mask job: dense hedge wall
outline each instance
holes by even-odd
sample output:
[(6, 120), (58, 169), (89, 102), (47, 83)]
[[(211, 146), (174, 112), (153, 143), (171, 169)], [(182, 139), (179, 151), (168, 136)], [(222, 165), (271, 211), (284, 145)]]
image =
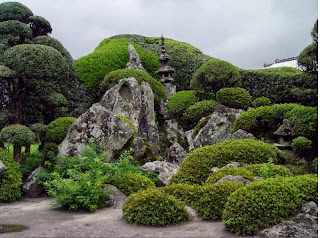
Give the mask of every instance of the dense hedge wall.
[(251, 164), (267, 162), (271, 158), (276, 163), (282, 163), (285, 159), (285, 154), (276, 147), (269, 144), (251, 139), (240, 139), (236, 140), (231, 140), (217, 144), (201, 147), (189, 153), (180, 166), (180, 168), (176, 174), (172, 176), (169, 182), (174, 183), (202, 184), (208, 178), (210, 171), (213, 167), (221, 167), (231, 162), (237, 161)]

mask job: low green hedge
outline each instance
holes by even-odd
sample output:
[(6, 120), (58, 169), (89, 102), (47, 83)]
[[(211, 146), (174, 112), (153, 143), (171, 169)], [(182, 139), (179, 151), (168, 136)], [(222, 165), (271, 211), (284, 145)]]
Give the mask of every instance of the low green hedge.
[(233, 108), (246, 109), (250, 106), (251, 102), (251, 96), (245, 89), (237, 87), (235, 88), (223, 88), (218, 91), (216, 95), (216, 100), (220, 103), (229, 107)]
[[(265, 164), (250, 164), (252, 165), (247, 165), (243, 167), (237, 168), (225, 167), (217, 171), (213, 172), (207, 180), (205, 184), (207, 185), (214, 184), (220, 179), (228, 175), (239, 176), (240, 176), (246, 179), (253, 181), (255, 180), (254, 176), (261, 176), (261, 170), (264, 165)], [(272, 177), (280, 176), (284, 176), (286, 177), (293, 176), (289, 169), (281, 165), (272, 165), (273, 171)]]
[(305, 154), (307, 152), (312, 149), (312, 141), (302, 136), (300, 136), (292, 140), (292, 149), (296, 152), (301, 155)]
[(189, 153), (181, 165), (177, 173), (173, 175), (169, 182), (174, 183), (203, 184), (206, 180), (210, 173), (210, 170), (214, 167), (222, 167), (227, 164), (234, 161), (252, 164), (267, 162), (271, 158), (276, 163), (282, 163), (285, 159), (285, 154), (276, 147), (272, 145), (259, 141), (251, 139), (238, 139), (236, 140), (231, 140), (217, 144), (201, 147)]
[(188, 220), (188, 212), (184, 206), (184, 203), (167, 194), (156, 189), (149, 189), (141, 191), (130, 196), (124, 204), (122, 208), (124, 218), (130, 223), (137, 224), (147, 225), (160, 226), (170, 225), (182, 222)]
[(270, 100), (271, 99), (269, 99), (266, 97), (259, 97), (252, 101), (252, 106), (255, 108), (262, 106), (268, 106), (272, 104)]
[(141, 190), (152, 189), (150, 188), (155, 188), (155, 184), (153, 183), (151, 179), (142, 175), (138, 174), (126, 173), (128, 174), (117, 174), (108, 179), (107, 178), (107, 183), (109, 183), (115, 186), (121, 190), (122, 192), (128, 196)]
[(69, 117), (60, 117), (48, 124), (48, 130), (45, 136), (45, 141), (54, 143), (59, 144), (63, 141), (66, 136), (68, 132), (68, 130), (71, 125), (76, 119), (77, 118)]
[(183, 120), (194, 124), (198, 122), (202, 117), (205, 117), (212, 113), (213, 113), (214, 109), (219, 103), (213, 100), (204, 100), (199, 102), (198, 102), (191, 106), (187, 108), (183, 114)]
[(196, 91), (180, 91), (176, 93), (170, 98), (170, 99), (168, 107), (169, 107), (169, 111), (177, 116), (182, 116), (183, 112), (188, 108), (193, 105), (198, 101), (198, 99), (196, 95)]
[(282, 177), (269, 179), (258, 181), (237, 190), (229, 196), (223, 214), (223, 222), (226, 226), (227, 229), (237, 234), (249, 235), (256, 234), (261, 230), (280, 223), (285, 219), (295, 214), (304, 202), (312, 200), (313, 201), (318, 201), (318, 181), (317, 176), (309, 175), (302, 175), (304, 176), (286, 177)]

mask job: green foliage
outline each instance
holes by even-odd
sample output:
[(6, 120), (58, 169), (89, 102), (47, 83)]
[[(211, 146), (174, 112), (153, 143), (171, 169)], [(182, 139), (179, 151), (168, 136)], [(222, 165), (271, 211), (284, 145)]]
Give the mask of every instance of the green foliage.
[(4, 127), (1, 131), (0, 134), (0, 141), (5, 142), (12, 143), (10, 144), (21, 146), (30, 144), (34, 142), (35, 140), (35, 134), (27, 127), (22, 125), (16, 124), (17, 125), (12, 125)]
[(315, 158), (312, 162), (312, 172), (316, 174), (318, 174), (318, 158)]
[(267, 179), (273, 177), (274, 177), (275, 173), (274, 165), (272, 160), (271, 157), (268, 161), (268, 163), (264, 163), (260, 169), (260, 174), (259, 174), (263, 179)]
[(262, 106), (268, 106), (272, 104), (270, 100), (271, 99), (269, 99), (266, 97), (260, 97), (256, 98), (256, 99), (252, 101), (252, 106), (255, 108)]
[(11, 79), (15, 77), (16, 75), (15, 71), (14, 71), (7, 67), (2, 65), (0, 65), (0, 81), (4, 79)]
[(314, 26), (311, 33), (312, 38), (313, 42), (318, 42), (318, 18), (317, 20), (314, 24)]
[(21, 172), (23, 177), (25, 177), (31, 174), (31, 172), (35, 170), (43, 161), (44, 160), (42, 156), (37, 155), (33, 154), (29, 155), (27, 155), (26, 158), (23, 159), (21, 165)]
[[(259, 176), (261, 175), (261, 171), (265, 164), (252, 164), (237, 168), (224, 167), (219, 170), (214, 172), (210, 175), (205, 183), (205, 185), (215, 184), (216, 182), (227, 175), (240, 176), (246, 179), (253, 181), (255, 181), (255, 176)], [(282, 165), (272, 165), (272, 168), (273, 172), (272, 177), (282, 176), (286, 177), (293, 176), (289, 169), (288, 169)]]
[(50, 23), (44, 18), (40, 16), (31, 16), (30, 18), (29, 16), (30, 28), (31, 28), (33, 33), (33, 37), (37, 37), (37, 36), (50, 34), (52, 31), (52, 29)]
[(180, 91), (176, 93), (170, 98), (170, 99), (168, 107), (169, 107), (169, 111), (177, 116), (182, 116), (183, 112), (189, 107), (195, 104), (198, 100), (198, 99), (196, 96), (196, 91)]
[(312, 148), (312, 141), (302, 136), (300, 136), (292, 140), (292, 145), (291, 145), (293, 150), (299, 154), (302, 155), (311, 150)]
[(155, 184), (152, 181), (152, 180), (142, 175), (138, 174), (134, 174), (130, 173), (126, 174), (122, 173), (123, 174), (117, 174), (107, 179), (107, 183), (109, 183), (115, 186), (128, 196), (141, 190), (152, 189), (150, 188), (155, 188)]
[(33, 15), (32, 11), (28, 8), (22, 4), (17, 2), (5, 2), (0, 4), (0, 22), (10, 20), (15, 20), (20, 21), (26, 23), (28, 23), (29, 19), (29, 17)]
[(317, 186), (318, 188), (318, 180), (316, 176), (304, 175), (305, 176), (287, 177), (281, 177), (273, 179), (269, 179), (258, 181), (237, 190), (228, 198), (223, 215), (223, 221), (229, 231), (239, 234), (247, 234), (249, 235), (256, 234), (261, 230), (277, 224), (281, 222), (286, 218), (295, 214), (301, 205), (305, 202), (310, 200), (317, 201), (318, 197)]
[(206, 100), (198, 102), (187, 108), (183, 114), (183, 120), (190, 122), (194, 124), (198, 122), (202, 117), (205, 117), (212, 113), (214, 110), (214, 109), (219, 103), (213, 100)]
[(169, 182), (174, 183), (203, 184), (206, 180), (210, 173), (211, 168), (216, 167), (221, 167), (231, 162), (242, 162), (252, 164), (266, 162), (268, 158), (272, 158), (275, 163), (280, 163), (284, 161), (285, 157), (284, 153), (274, 146), (263, 142), (250, 139), (239, 139), (237, 140), (231, 140), (217, 144), (201, 147), (189, 153), (180, 166), (180, 168), (176, 174), (172, 176)]
[(140, 84), (144, 81), (148, 83), (154, 93), (154, 99), (156, 103), (160, 103), (162, 99), (166, 99), (166, 93), (162, 84), (147, 73), (139, 70), (131, 69), (121, 69), (110, 72), (106, 75), (100, 86), (101, 95), (102, 93), (103, 95), (106, 91), (119, 82), (120, 79), (128, 78), (130, 77), (134, 77)]
[(308, 46), (301, 52), (297, 58), (298, 63), (301, 67), (302, 65), (303, 70), (307, 72), (317, 73), (318, 71), (318, 43), (316, 42)]
[(32, 131), (38, 135), (39, 135), (40, 138), (44, 137), (46, 132), (47, 132), (48, 128), (48, 125), (46, 125), (42, 123), (35, 123), (31, 125), (30, 128)]
[(32, 35), (32, 31), (29, 27), (29, 26), (19, 21), (13, 20), (10, 20), (6, 21), (0, 22), (0, 34), (3, 38), (0, 41), (1, 43), (5, 43), (8, 47), (11, 47), (18, 44), (22, 44), (31, 39)]
[(203, 120), (199, 121), (195, 128), (194, 129), (192, 134), (192, 138), (194, 139), (201, 129), (207, 124), (211, 117), (210, 115), (206, 117)]
[(223, 88), (218, 91), (216, 95), (216, 100), (220, 103), (227, 106), (234, 108), (246, 109), (250, 106), (251, 102), (251, 96), (245, 89), (237, 87), (235, 88)]
[(116, 116), (124, 121), (133, 129), (134, 133), (134, 137), (138, 136), (137, 135), (137, 128), (136, 130), (135, 126), (131, 120), (125, 116), (121, 115), (118, 115)]
[(5, 151), (0, 149), (0, 156), (1, 160), (6, 167), (7, 168), (4, 174), (2, 179), (0, 181), (0, 201), (7, 202), (12, 202), (16, 201), (21, 195), (21, 191), (20, 188), (22, 184), (22, 175), (20, 171), (20, 168), (17, 162), (15, 162), (8, 152)]
[(68, 130), (71, 125), (76, 119), (77, 118), (69, 117), (60, 117), (53, 121), (48, 125), (48, 130), (45, 136), (45, 141), (48, 142), (52, 142), (58, 144), (59, 144), (63, 141), (67, 134)]
[(124, 218), (130, 223), (137, 224), (159, 226), (169, 225), (173, 224), (180, 223), (188, 219), (188, 212), (184, 206), (184, 203), (177, 200), (174, 197), (155, 189), (149, 189), (131, 195), (128, 199), (124, 204), (122, 208)]
[(58, 145), (56, 143), (52, 143), (48, 142), (50, 143), (45, 143), (44, 147), (43, 148), (42, 153), (47, 157), (49, 156), (50, 158), (53, 154), (53, 156), (57, 155), (59, 151), (58, 150)]
[(47, 98), (47, 101), (49, 104), (54, 106), (55, 107), (59, 107), (66, 106), (68, 105), (68, 101), (67, 100), (64, 96), (63, 94), (55, 92), (51, 93)]
[(241, 80), (240, 75), (238, 71), (238, 68), (229, 63), (225, 61), (217, 60), (213, 60), (206, 63), (201, 66), (195, 73), (192, 78), (190, 82), (190, 88), (197, 90), (202, 90), (215, 93), (222, 88), (227, 87), (232, 87), (241, 86)]

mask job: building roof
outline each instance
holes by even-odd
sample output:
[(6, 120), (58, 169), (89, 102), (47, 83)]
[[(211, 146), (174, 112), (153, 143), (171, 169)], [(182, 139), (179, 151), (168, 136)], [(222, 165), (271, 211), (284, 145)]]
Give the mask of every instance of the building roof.
[(296, 68), (301, 70), (301, 68), (298, 64), (296, 57), (293, 57), (289, 58), (280, 60), (276, 59), (274, 63), (268, 64), (264, 64), (264, 69), (269, 68), (286, 67), (291, 67)]

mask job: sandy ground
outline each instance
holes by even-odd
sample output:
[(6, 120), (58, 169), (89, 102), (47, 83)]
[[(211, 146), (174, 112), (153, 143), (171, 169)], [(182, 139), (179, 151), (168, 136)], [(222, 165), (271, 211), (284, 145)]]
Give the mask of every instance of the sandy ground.
[(239, 237), (225, 230), (221, 222), (211, 222), (207, 221), (189, 222), (183, 224), (166, 227), (159, 227), (137, 226), (132, 225), (123, 220), (121, 209), (115, 209), (107, 208), (101, 209), (93, 213), (81, 212), (65, 211), (57, 209), (53, 209), (50, 204), (51, 199), (46, 196), (41, 198), (26, 198), (12, 204), (0, 203), (0, 224), (16, 224), (28, 226), (30, 228), (22, 232), (8, 233), (0, 234), (0, 237), (111, 237), (189, 237), (199, 237), (203, 238), (207, 237), (214, 238), (232, 238)]

